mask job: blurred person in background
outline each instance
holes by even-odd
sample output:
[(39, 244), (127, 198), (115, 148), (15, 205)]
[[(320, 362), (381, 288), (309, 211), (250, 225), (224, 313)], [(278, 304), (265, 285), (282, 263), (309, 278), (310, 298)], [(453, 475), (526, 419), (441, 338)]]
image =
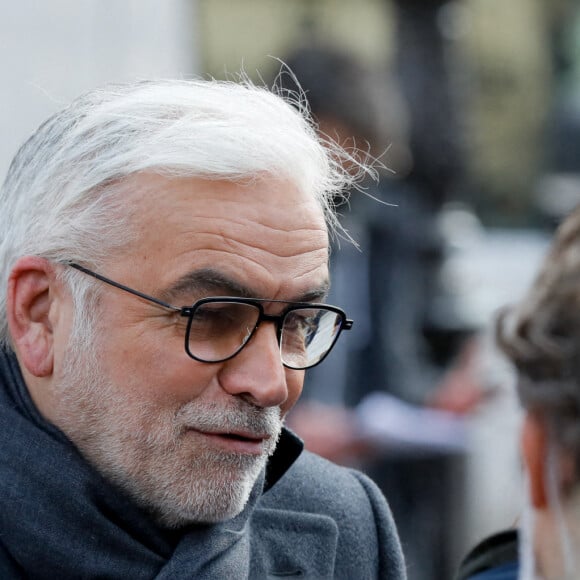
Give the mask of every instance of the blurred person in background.
[(523, 411), (520, 445), (526, 484), (524, 506), (518, 530), (508, 530), (485, 540), (472, 551), (462, 564), (458, 577), (462, 580), (577, 580), (580, 576), (580, 209), (576, 208), (558, 229), (554, 241), (536, 280), (526, 296), (516, 305), (505, 310), (498, 319), (497, 332), (498, 344), (517, 370), (517, 390)]
[(447, 538), (452, 534), (449, 513), (460, 507), (456, 490), (454, 458), (438, 451), (415, 454), (386, 449), (370, 439), (357, 411), (380, 394), (421, 408), (433, 406), (460, 413), (471, 411), (481, 394), (471, 375), (475, 352), (474, 345), (466, 343), (454, 363), (435, 361), (425, 331), (429, 317), (429, 308), (443, 254), (443, 242), (438, 235), (437, 220), (444, 198), (444, 184), (439, 180), (428, 181), (428, 169), (415, 165), (409, 139), (409, 122), (406, 106), (397, 89), (396, 79), (371, 69), (351, 55), (334, 47), (312, 43), (283, 58), (291, 74), (282, 75), (281, 82), (290, 91), (302, 87), (320, 132), (345, 147), (379, 157), (383, 165), (378, 182), (369, 179), (364, 183), (367, 195), (356, 195), (339, 208), (341, 222), (360, 248), (337, 240), (330, 258), (333, 277), (332, 297), (356, 313), (357, 327), (348, 344), (339, 345), (325, 365), (309, 374), (305, 397), (289, 416), (290, 423), (305, 440), (307, 447), (339, 463), (358, 465), (372, 475), (389, 497), (405, 549), (411, 577), (438, 580), (446, 564)]
[(351, 322), (341, 309), (323, 303), (328, 290), (328, 237), (338, 226), (332, 200), (370, 168), (359, 163), (357, 172), (346, 172), (339, 161), (348, 154), (335, 146), (323, 146), (304, 110), (249, 82), (191, 81), (146, 82), (113, 86), (89, 92), (46, 121), (17, 152), (0, 193), (0, 574), (1, 578), (260, 578), (291, 575), (312, 578), (406, 578), (400, 547), (388, 505), (376, 486), (362, 473), (339, 467), (302, 449), (302, 442), (284, 427), (284, 418), (301, 394), (305, 370), (322, 361)]

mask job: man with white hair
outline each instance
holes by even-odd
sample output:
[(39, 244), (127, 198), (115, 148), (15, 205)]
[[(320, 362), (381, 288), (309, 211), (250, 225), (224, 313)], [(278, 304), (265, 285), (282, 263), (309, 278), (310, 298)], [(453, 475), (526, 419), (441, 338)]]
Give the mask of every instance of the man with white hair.
[(458, 576), (462, 580), (512, 579), (529, 580), (577, 580), (580, 576), (580, 207), (568, 216), (559, 229), (535, 283), (519, 304), (504, 311), (498, 320), (497, 331), (498, 344), (515, 366), (518, 375), (517, 390), (524, 412), (521, 433), (521, 450), (526, 486), (525, 503), (518, 533), (507, 531), (487, 539), (468, 556)]
[(5, 578), (257, 578), (280, 576), (404, 579), (405, 575), (399, 543), (386, 501), (369, 478), (304, 452), (300, 441), (282, 425), (285, 416), (300, 396), (305, 370), (324, 360), (340, 334), (353, 324), (341, 309), (322, 303), (328, 290), (328, 240), (337, 224), (331, 200), (357, 178), (343, 169), (344, 150), (319, 140), (305, 110), (250, 82), (162, 81), (110, 87), (86, 94), (44, 123), (17, 153), (0, 194), (0, 575)]

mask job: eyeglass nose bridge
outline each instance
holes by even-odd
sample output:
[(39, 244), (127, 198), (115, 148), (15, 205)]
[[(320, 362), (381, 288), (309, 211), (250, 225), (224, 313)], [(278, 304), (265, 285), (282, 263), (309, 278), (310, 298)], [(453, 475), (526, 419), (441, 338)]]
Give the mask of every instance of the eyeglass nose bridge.
[(264, 322), (270, 322), (274, 324), (276, 328), (276, 336), (279, 348), (280, 348), (280, 354), (282, 357), (281, 347), (282, 329), (287, 312), (279, 315), (270, 315), (265, 312), (261, 304), (259, 305), (259, 313), (258, 318), (253, 328), (242, 345), (245, 346), (253, 337), (259, 329), (263, 321)]

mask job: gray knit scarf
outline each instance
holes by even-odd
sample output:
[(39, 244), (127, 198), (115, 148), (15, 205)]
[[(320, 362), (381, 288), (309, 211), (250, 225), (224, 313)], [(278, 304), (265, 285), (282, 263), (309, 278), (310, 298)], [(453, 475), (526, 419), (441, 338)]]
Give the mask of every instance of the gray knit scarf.
[(106, 481), (82, 457), (63, 433), (42, 418), (31, 401), (15, 357), (0, 350), (0, 578), (69, 579), (116, 579), (247, 578), (252, 576), (251, 547), (248, 521), (261, 495), (284, 473), (300, 452), (301, 445), (291, 433), (284, 432), (277, 450), (269, 463), (266, 477), (262, 476), (254, 487), (248, 504), (242, 513), (234, 519), (220, 524), (192, 526), (178, 531), (160, 528), (119, 490)]

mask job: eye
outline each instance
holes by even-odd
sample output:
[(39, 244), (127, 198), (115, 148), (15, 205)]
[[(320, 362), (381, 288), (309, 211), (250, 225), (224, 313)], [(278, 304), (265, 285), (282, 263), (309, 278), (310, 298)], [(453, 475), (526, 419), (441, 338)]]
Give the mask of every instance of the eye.
[(257, 322), (260, 310), (253, 305), (234, 302), (221, 302), (217, 301), (202, 304), (194, 310), (190, 325), (190, 338), (201, 339), (221, 339), (227, 337), (235, 338), (236, 341), (246, 339), (252, 332)]
[(208, 303), (200, 306), (194, 312), (191, 321), (191, 328), (190, 332), (200, 332), (207, 335), (217, 335), (228, 332), (233, 328), (239, 328), (240, 324), (239, 310), (235, 304), (221, 303)]
[(318, 325), (319, 315), (319, 311), (315, 309), (299, 309), (289, 312), (287, 315), (284, 322), (284, 331), (303, 337), (307, 336), (311, 333), (315, 332)]

